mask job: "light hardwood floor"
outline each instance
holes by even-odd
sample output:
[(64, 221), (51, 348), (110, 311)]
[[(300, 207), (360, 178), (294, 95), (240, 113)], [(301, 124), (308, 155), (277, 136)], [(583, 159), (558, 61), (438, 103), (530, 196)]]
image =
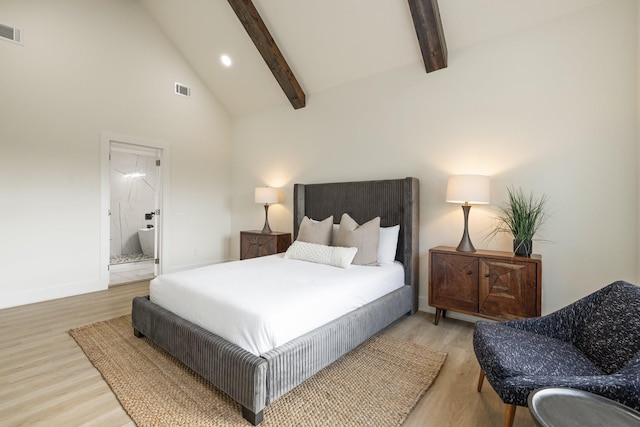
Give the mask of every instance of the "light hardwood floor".
[[(106, 291), (0, 310), (0, 426), (134, 426), (101, 376), (67, 332), (70, 328), (130, 313), (132, 297), (148, 294), (148, 281), (110, 288)], [(481, 394), (476, 391), (478, 368), (472, 349), (471, 339), (473, 327), (470, 323), (448, 318), (442, 319), (438, 326), (433, 325), (433, 315), (421, 312), (393, 324), (386, 332), (431, 348), (447, 352), (448, 356), (440, 374), (406, 420), (404, 427), (431, 426), (501, 426), (504, 406), (486, 381)], [(531, 427), (535, 425), (526, 408), (518, 408), (513, 427)]]

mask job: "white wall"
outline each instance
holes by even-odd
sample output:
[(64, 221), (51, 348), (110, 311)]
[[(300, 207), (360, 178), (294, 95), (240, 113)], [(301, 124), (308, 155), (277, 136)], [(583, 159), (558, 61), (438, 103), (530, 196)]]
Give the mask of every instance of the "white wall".
[[(294, 110), (287, 106), (234, 119), (232, 186), (232, 256), (238, 258), (238, 231), (259, 228), (263, 220), (263, 207), (253, 204), (252, 189), (263, 184), (283, 188), (284, 202), (269, 209), (273, 230), (292, 231), (292, 188), (294, 183), (417, 177), (421, 185), (420, 246), (421, 310), (430, 310), (427, 304), (428, 248), (439, 245), (457, 246), (462, 233), (463, 220), (460, 206), (444, 203), (447, 176), (462, 173), (480, 173), (492, 176), (492, 202), (504, 203), (508, 184), (548, 196), (551, 216), (541, 235), (554, 243), (534, 243), (534, 251), (543, 256), (543, 312), (548, 313), (617, 279), (637, 280), (637, 102), (637, 1), (616, 0), (561, 19), (449, 53), (449, 68), (426, 75), (421, 62), (310, 96), (306, 109)], [(470, 227), (472, 240), (478, 248), (511, 250), (507, 237), (484, 243), (482, 237), (490, 225), (491, 207), (476, 206), (471, 210)]]
[[(100, 136), (103, 131), (161, 142), (170, 146), (170, 205), (165, 207), (165, 219), (163, 263), (165, 272), (228, 259), (231, 119), (137, 2), (125, 0), (4, 0), (0, 5), (0, 23), (21, 28), (24, 40), (23, 46), (0, 41), (1, 84), (0, 131), (0, 308), (101, 289), (100, 276)], [(174, 95), (173, 84), (177, 81), (192, 87), (192, 99)]]

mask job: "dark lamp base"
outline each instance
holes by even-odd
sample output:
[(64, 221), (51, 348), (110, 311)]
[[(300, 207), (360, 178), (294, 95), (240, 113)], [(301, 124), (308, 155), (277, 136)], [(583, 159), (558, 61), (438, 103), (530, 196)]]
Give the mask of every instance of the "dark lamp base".
[(459, 244), (456, 249), (457, 251), (464, 252), (474, 252), (476, 251), (473, 245), (470, 240), (468, 232), (468, 219), (469, 213), (471, 206), (469, 205), (464, 205), (462, 206), (464, 217), (464, 230), (462, 238)]
[(264, 226), (262, 230), (262, 233), (271, 233), (272, 231), (269, 225), (268, 220), (268, 209), (269, 205), (267, 204), (264, 205), (265, 211), (265, 221)]

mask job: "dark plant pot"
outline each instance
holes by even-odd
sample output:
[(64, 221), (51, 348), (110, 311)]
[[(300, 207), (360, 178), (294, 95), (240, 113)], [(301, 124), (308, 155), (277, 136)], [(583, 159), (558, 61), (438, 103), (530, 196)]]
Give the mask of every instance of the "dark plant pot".
[(532, 240), (521, 240), (513, 239), (513, 250), (515, 255), (519, 256), (530, 257), (532, 253)]

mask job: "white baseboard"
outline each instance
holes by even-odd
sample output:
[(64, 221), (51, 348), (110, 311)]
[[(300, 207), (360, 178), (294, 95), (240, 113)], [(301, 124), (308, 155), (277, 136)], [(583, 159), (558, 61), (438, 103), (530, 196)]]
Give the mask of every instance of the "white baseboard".
[(435, 308), (432, 307), (428, 305), (428, 298), (426, 297), (419, 296), (418, 299), (418, 310), (421, 311), (429, 313), (435, 313)]
[[(489, 320), (485, 319), (448, 310), (446, 313), (445, 321), (447, 317), (450, 318), (460, 320), (472, 323), (475, 323), (480, 320)], [(428, 305), (428, 297), (419, 297), (419, 311), (435, 314), (436, 310), (435, 308)], [(440, 321), (442, 322), (442, 318)]]
[(167, 267), (163, 267), (163, 274), (173, 273), (191, 269), (193, 269), (207, 266), (231, 261), (229, 260), (218, 260), (220, 261), (207, 262), (194, 264), (177, 266)]
[(102, 285), (99, 280), (94, 281), (60, 285), (22, 291), (2, 295), (0, 299), (0, 309), (24, 305), (72, 296), (99, 291), (107, 289), (107, 286)]

